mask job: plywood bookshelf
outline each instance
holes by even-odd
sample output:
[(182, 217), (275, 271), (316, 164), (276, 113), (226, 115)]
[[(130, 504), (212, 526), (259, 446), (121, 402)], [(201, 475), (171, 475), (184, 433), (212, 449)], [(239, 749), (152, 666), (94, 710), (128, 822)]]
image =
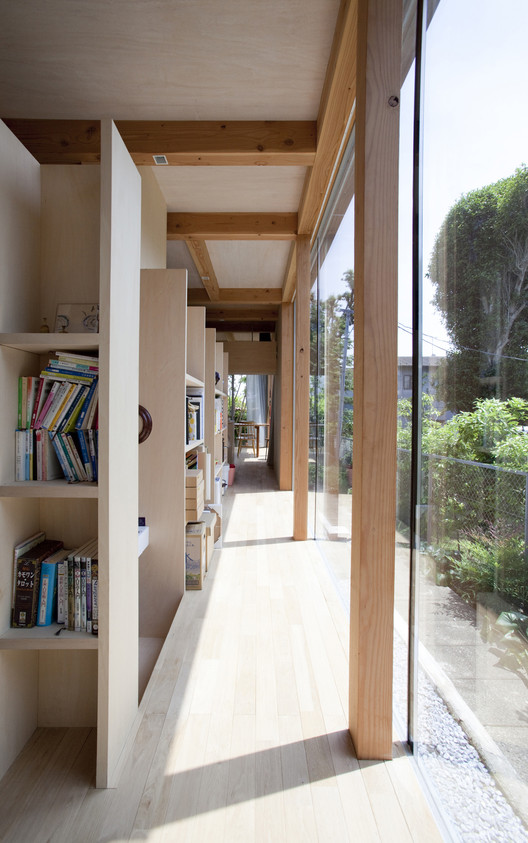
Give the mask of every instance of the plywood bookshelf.
[[(4, 773), (38, 726), (97, 725), (97, 786), (111, 786), (115, 780), (121, 754), (137, 712), (137, 660), (129, 645), (137, 620), (137, 578), (128, 561), (137, 554), (137, 378), (139, 295), (140, 183), (138, 173), (112, 121), (103, 121), (101, 128), (101, 167), (40, 166), (0, 121), (0, 294), (4, 304), (0, 318), (0, 380), (4, 398), (0, 412), (0, 577), (11, 584), (14, 545), (38, 530), (63, 540), (65, 547), (75, 547), (98, 534), (100, 574), (100, 637), (66, 633), (56, 636), (53, 626), (42, 631), (10, 629), (11, 588), (0, 593), (0, 684), (3, 689), (0, 713), (0, 775)], [(65, 481), (18, 483), (14, 482), (14, 433), (16, 426), (16, 386), (19, 376), (40, 373), (42, 356), (59, 349), (99, 351), (99, 483), (70, 484)], [(52, 327), (58, 303), (71, 302), (99, 302), (101, 318), (98, 335), (39, 333), (44, 316)]]

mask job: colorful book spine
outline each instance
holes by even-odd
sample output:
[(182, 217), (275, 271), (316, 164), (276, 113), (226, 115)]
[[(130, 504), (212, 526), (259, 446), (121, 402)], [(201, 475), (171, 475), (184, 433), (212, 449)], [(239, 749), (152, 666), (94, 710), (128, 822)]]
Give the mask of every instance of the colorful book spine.
[(31, 428), (36, 428), (36, 421), (38, 417), (39, 412), (42, 405), (42, 398), (43, 392), (45, 388), (46, 380), (39, 377), (38, 382), (38, 387), (33, 409), (30, 425)]
[(86, 417), (89, 412), (93, 402), (96, 401), (98, 390), (98, 381), (94, 381), (91, 385), (87, 396), (75, 423), (75, 429), (84, 429), (88, 426)]
[(67, 624), (67, 576), (68, 562), (66, 558), (57, 564), (57, 622), (60, 624)]
[(13, 620), (15, 600), (18, 559), (46, 539), (44, 531), (39, 531), (16, 545), (14, 549), (13, 574), (12, 581), (11, 621), (11, 626), (13, 626)]
[(85, 436), (85, 431), (79, 430), (77, 433), (77, 438), (80, 449), (80, 454), (86, 475), (86, 479), (89, 481), (93, 480), (92, 464)]
[(32, 427), (33, 412), (40, 382), (40, 377), (27, 377), (27, 393), (26, 416), (26, 420), (25, 427), (28, 429)]
[(89, 391), (89, 387), (85, 385), (80, 385), (80, 391), (66, 413), (57, 426), (57, 432), (68, 432), (73, 429), (74, 429), (76, 421), (82, 409), (82, 407)]
[(75, 479), (71, 470), (65, 454), (63, 450), (60, 434), (48, 433), (53, 446), (64, 476), (69, 482), (74, 482)]
[(15, 430), (15, 477), (16, 481), (24, 481), (26, 478), (25, 472), (26, 462), (26, 438), (25, 431), (21, 429)]
[(17, 559), (14, 605), (12, 625), (16, 627), (29, 628), (35, 626), (37, 621), (38, 601), (40, 591), (41, 563), (62, 547), (62, 541), (45, 539)]
[(48, 412), (56, 394), (60, 386), (60, 382), (56, 381), (52, 382), (48, 393), (46, 399), (43, 403), (42, 408), (40, 409), (38, 417), (36, 421), (35, 427), (39, 428), (43, 426), (42, 423)]

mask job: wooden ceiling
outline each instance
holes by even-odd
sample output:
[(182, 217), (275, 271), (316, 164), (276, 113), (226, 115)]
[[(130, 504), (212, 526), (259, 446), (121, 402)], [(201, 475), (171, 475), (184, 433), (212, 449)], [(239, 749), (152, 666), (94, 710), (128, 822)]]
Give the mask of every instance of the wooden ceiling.
[[(182, 0), (130, 0), (126, 3), (73, 0), (26, 0), (22, 5), (0, 0), (3, 24), (0, 43), (0, 115), (41, 163), (95, 164), (100, 158), (100, 117), (112, 116), (136, 165), (152, 168), (167, 204), (167, 265), (188, 266), (190, 279), (189, 302), (207, 306), (207, 323), (225, 332), (273, 331), (281, 302), (291, 301), (295, 294), (295, 245), (298, 234), (313, 236), (353, 121), (355, 93), (356, 0), (270, 0), (265, 6), (252, 0), (196, 0), (191, 4)], [(167, 165), (153, 166), (154, 156), (165, 155)]]

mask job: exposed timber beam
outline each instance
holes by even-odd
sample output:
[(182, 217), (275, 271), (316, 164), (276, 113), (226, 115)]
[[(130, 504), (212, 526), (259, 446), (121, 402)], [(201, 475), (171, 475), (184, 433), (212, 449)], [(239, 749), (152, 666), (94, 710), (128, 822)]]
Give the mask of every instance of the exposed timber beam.
[(276, 321), (266, 322), (242, 322), (217, 320), (209, 315), (206, 319), (206, 327), (210, 328), (214, 328), (219, 332), (242, 333), (246, 334), (251, 333), (273, 333), (276, 329)]
[(207, 305), (211, 308), (227, 304), (280, 304), (282, 300), (282, 292), (280, 288), (220, 288), (218, 297), (214, 302), (209, 300), (207, 292), (203, 290), (191, 288), (188, 292), (188, 305)]
[[(165, 155), (168, 165), (191, 166), (258, 166), (262, 165), (285, 166), (312, 166), (316, 150), (316, 121), (311, 121), (116, 121), (116, 125), (135, 164), (154, 166), (154, 155)], [(41, 164), (91, 164), (100, 162), (100, 122), (84, 120), (4, 119), (6, 124), (22, 143)]]
[(41, 164), (100, 164), (101, 141), (100, 120), (70, 120), (9, 119), (3, 118), (8, 127), (18, 139), (36, 159)]
[(296, 245), (294, 242), (291, 247), (284, 279), (282, 291), (282, 301), (289, 303), (293, 301), (296, 288), (296, 268), (297, 252)]
[(213, 308), (207, 307), (206, 316), (206, 322), (211, 319), (241, 322), (252, 322), (256, 323), (264, 321), (275, 321), (278, 317), (278, 307), (240, 308)]
[(201, 240), (294, 240), (297, 232), (297, 213), (174, 213), (167, 213), (167, 240), (186, 240), (190, 238)]
[(189, 238), (186, 243), (194, 263), (200, 275), (204, 288), (207, 300), (217, 300), (219, 297), (219, 286), (210, 256), (205, 241)]
[(257, 166), (262, 165), (312, 166), (315, 157), (316, 145), (316, 121), (181, 121), (116, 121), (116, 125), (136, 165), (153, 165), (153, 155), (165, 154), (169, 165)]
[(326, 203), (332, 185), (347, 141), (353, 125), (356, 94), (356, 60), (358, 0), (342, 0), (335, 32), (334, 40), (321, 100), (317, 124), (317, 151), (314, 164), (306, 177), (299, 209), (299, 234), (308, 234), (311, 238), (315, 232)]

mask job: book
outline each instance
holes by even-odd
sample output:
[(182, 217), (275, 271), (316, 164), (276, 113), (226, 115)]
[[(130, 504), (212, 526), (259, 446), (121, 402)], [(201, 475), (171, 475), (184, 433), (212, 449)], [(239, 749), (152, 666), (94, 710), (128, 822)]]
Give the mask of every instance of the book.
[(31, 420), (29, 425), (32, 429), (36, 427), (36, 420), (41, 406), (41, 398), (46, 381), (46, 380), (40, 377), (38, 379), (38, 385), (37, 392), (35, 398)]
[(64, 624), (67, 622), (67, 584), (68, 560), (67, 557), (59, 562), (57, 566), (57, 623)]
[(80, 385), (80, 390), (71, 405), (57, 425), (57, 432), (68, 432), (73, 429), (80, 413), (85, 400), (89, 392), (89, 387), (85, 385)]
[(23, 481), (26, 479), (25, 472), (26, 432), (20, 428), (15, 431), (15, 481)]
[(53, 386), (53, 380), (46, 378), (40, 378), (41, 385), (39, 389), (39, 393), (36, 401), (32, 420), (31, 427), (36, 429), (40, 426), (39, 423), (40, 416), (48, 399), (51, 390)]
[(27, 378), (27, 392), (26, 415), (26, 422), (24, 426), (28, 429), (32, 427), (32, 421), (34, 408), (40, 384), (40, 377), (30, 377)]
[(89, 448), (86, 436), (88, 432), (81, 429), (75, 433), (80, 447), (80, 453), (87, 480), (92, 482), (93, 478), (92, 462), (90, 457)]
[(27, 428), (26, 420), (27, 402), (27, 383), (28, 379), (25, 375), (20, 378), (21, 384), (21, 396), (19, 405), (20, 409), (20, 426), (23, 430)]
[(55, 391), (53, 399), (48, 408), (47, 412), (42, 418), (39, 426), (48, 429), (59, 408), (61, 407), (63, 402), (71, 387), (71, 385), (65, 382), (63, 382), (58, 384), (58, 389)]
[(79, 354), (66, 351), (56, 351), (55, 356), (60, 360), (66, 362), (66, 361), (77, 362), (84, 362), (90, 365), (97, 366), (97, 368), (99, 364), (99, 360), (97, 356)]
[(58, 407), (55, 415), (47, 426), (49, 430), (54, 430), (58, 429), (60, 423), (66, 414), (82, 388), (82, 385), (78, 384), (73, 384), (66, 393), (60, 406)]
[(39, 412), (37, 419), (35, 423), (35, 427), (38, 428), (42, 427), (42, 421), (46, 416), (51, 405), (54, 399), (55, 395), (59, 388), (60, 384), (58, 381), (52, 381), (49, 388), (45, 401), (42, 402), (42, 406)]
[(84, 372), (97, 374), (99, 370), (99, 366), (97, 361), (90, 363), (87, 361), (75, 361), (69, 358), (63, 358), (59, 359), (57, 355), (57, 359), (50, 359), (47, 368), (64, 368), (84, 374)]
[(39, 598), (37, 621), (37, 626), (48, 626), (57, 618), (57, 580), (58, 566), (69, 554), (68, 550), (61, 549), (41, 563)]
[(16, 582), (17, 563), (19, 558), (46, 538), (44, 531), (39, 531), (25, 539), (16, 545), (14, 549), (14, 560), (13, 565), (12, 588), (11, 615), (11, 627), (13, 624), (13, 617), (15, 600)]
[(45, 539), (17, 558), (14, 605), (12, 626), (16, 628), (29, 628), (35, 626), (37, 619), (38, 601), (40, 585), (41, 563), (62, 547), (62, 541), (51, 539)]
[(45, 481), (60, 478), (63, 474), (62, 468), (58, 458), (48, 431), (42, 428), (35, 431), (35, 440), (37, 471), (35, 479)]
[(64, 477), (70, 482), (74, 482), (76, 478), (74, 476), (68, 460), (62, 446), (61, 434), (53, 433), (48, 433), (51, 442), (62, 470)]
[(81, 373), (61, 368), (47, 367), (41, 371), (41, 377), (52, 377), (56, 382), (84, 383), (90, 385), (97, 376), (95, 373), (90, 374), (86, 373)]
[(26, 450), (25, 480), (34, 480), (33, 468), (34, 458), (34, 441), (33, 430), (24, 430), (25, 438)]
[(86, 431), (88, 435), (88, 440), (90, 457), (92, 465), (92, 472), (93, 480), (96, 481), (98, 480), (98, 468), (96, 448), (96, 430), (90, 429)]
[(92, 407), (97, 400), (98, 388), (98, 381), (96, 380), (91, 385), (87, 396), (75, 423), (75, 429), (85, 429), (89, 427), (88, 421), (87, 417), (91, 415)]
[(76, 442), (72, 433), (65, 433), (61, 435), (69, 454), (71, 457), (74, 471), (79, 481), (86, 481), (87, 477), (77, 443)]
[(92, 599), (91, 597), (92, 605), (92, 634), (98, 635), (98, 549), (97, 544), (95, 549), (92, 553), (91, 557)]
[(69, 472), (70, 478), (72, 482), (77, 482), (81, 479), (78, 472), (79, 470), (73, 455), (73, 452), (70, 444), (67, 439), (67, 434), (62, 433), (56, 435), (56, 439), (58, 440), (59, 446), (64, 457)]
[(17, 422), (17, 428), (22, 430), (23, 405), (23, 376), (19, 376), (18, 381), (18, 399)]

